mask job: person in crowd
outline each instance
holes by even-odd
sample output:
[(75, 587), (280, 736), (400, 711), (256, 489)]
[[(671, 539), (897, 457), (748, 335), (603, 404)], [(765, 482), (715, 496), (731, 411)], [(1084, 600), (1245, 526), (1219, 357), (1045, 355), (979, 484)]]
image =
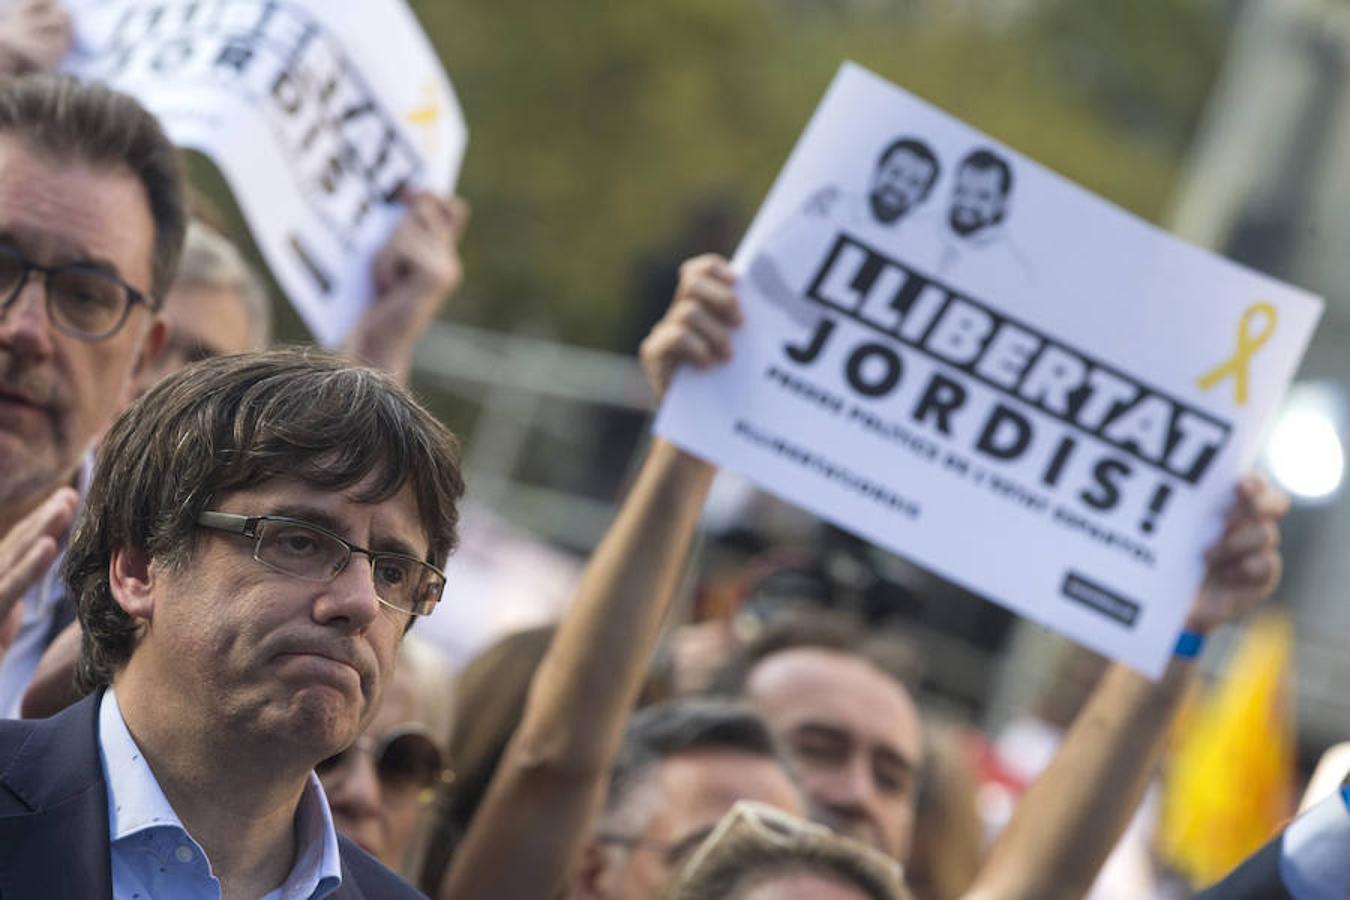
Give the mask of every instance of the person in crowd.
[[(1044, 776), (1028, 791), (1013, 820), (991, 852), (968, 896), (1071, 896), (1085, 887), (1127, 820), (1145, 786), (1165, 730), (1194, 675), (1194, 660), (1179, 655), (1156, 685), (1124, 666), (1111, 666), (1076, 721)], [(886, 706), (880, 696), (868, 703), (871, 719), (860, 725), (850, 709), (854, 693), (863, 690), (861, 678), (846, 683), (842, 673), (825, 678), (819, 651), (773, 653), (760, 664), (780, 663), (759, 690), (760, 707), (777, 734), (792, 748), (797, 730), (825, 712), (845, 726), (825, 730), (820, 758), (849, 762), (832, 780), (803, 780), (816, 815), (828, 825), (840, 821), (840, 802), (833, 789), (847, 775), (863, 783), (857, 795), (881, 794), (902, 766), (881, 767), (895, 758), (875, 752), (876, 709), (891, 709), (890, 718), (901, 715), (894, 692)], [(1277, 523), (1287, 512), (1288, 500), (1255, 477), (1242, 480), (1224, 532), (1207, 556), (1208, 574), (1186, 624), (1187, 631), (1202, 635), (1268, 596), (1280, 576)], [(725, 259), (708, 255), (686, 263), (671, 309), (643, 346), (643, 365), (659, 395), (679, 365), (713, 366), (730, 357), (730, 334), (741, 318), (735, 288), (736, 276)], [(842, 817), (855, 834), (903, 861), (913, 816), (911, 791), (909, 805), (875, 806), (870, 817), (856, 800), (842, 806), (852, 814)], [(886, 682), (883, 672), (855, 658), (846, 660), (878, 686)], [(747, 696), (756, 696), (755, 670), (746, 681)], [(796, 759), (809, 758), (816, 746), (808, 744)], [(919, 733), (917, 717), (905, 720)], [(1039, 840), (1031, 837), (1030, 827), (1039, 829)]]
[(415, 876), (422, 833), (449, 775), (443, 749), (424, 720), (425, 697), (420, 696), (415, 659), (409, 655), (413, 637), (405, 638), (393, 676), (372, 720), (354, 744), (319, 763), (316, 770), (331, 807), (335, 828), (403, 877)]
[(72, 36), (70, 17), (63, 4), (54, 0), (12, 0), (0, 8), (0, 75), (9, 76), (55, 72), (70, 49)]
[(890, 649), (901, 641), (876, 641), (862, 626), (840, 615), (818, 614), (786, 616), (772, 623), (733, 660), (713, 684), (717, 691), (743, 698), (764, 717), (789, 754), (818, 819), (840, 833), (868, 843), (902, 861), (908, 860), (924, 759), (924, 729), (915, 696), (918, 665), (911, 651), (898, 660)]
[(726, 700), (687, 698), (650, 706), (633, 716), (611, 771), (604, 804), (569, 883), (569, 900), (631, 900), (660, 896), (734, 803), (752, 799), (799, 816), (805, 813), (805, 800), (788, 772), (788, 765), (762, 719), (747, 708)]
[(141, 375), (136, 384), (137, 396), (152, 388), (158, 381), (192, 363), (215, 357), (265, 349), (271, 343), (272, 313), (265, 285), (234, 244), (199, 218), (190, 220), (182, 257), (163, 309), (167, 332), (164, 348)]
[(898, 864), (878, 851), (819, 826), (751, 801), (738, 801), (697, 851), (676, 882), (664, 896), (669, 900), (852, 900), (906, 900), (910, 897)]
[(17, 633), (0, 662), (0, 716), (13, 715), (44, 649), (66, 623), (59, 617), (63, 599), (54, 564), (90, 468), (90, 449), (121, 407), (130, 387), (164, 343), (165, 327), (159, 312), (176, 268), (186, 224), (179, 158), (155, 120), (130, 98), (103, 87), (54, 76), (0, 80), (0, 373), (0, 582), (0, 620), (20, 616)]
[(531, 683), (556, 631), (555, 625), (544, 625), (505, 635), (473, 658), (455, 679), (452, 704), (455, 723), (449, 731), (447, 762), (453, 778), (431, 830), (422, 870), (417, 880), (421, 890), (434, 897), (457, 846), (466, 833), (523, 714)]
[[(417, 341), (463, 280), (457, 247), (469, 217), (467, 204), (460, 198), (441, 198), (429, 192), (408, 190), (402, 197), (408, 211), (372, 262), (376, 301), (363, 313), (344, 348), (348, 355), (407, 382)], [(166, 333), (162, 350), (147, 361), (129, 387), (128, 399), (144, 393), (160, 380), (188, 364), (208, 358), (263, 349), (271, 342), (272, 314), (264, 283), (231, 241), (197, 218), (189, 222), (180, 264), (160, 310)], [(34, 615), (32, 652), (40, 653), (40, 660), (15, 677), (11, 690), (22, 692), (17, 705), (0, 706), (0, 715), (15, 714), (31, 717), (50, 715), (79, 699), (72, 680), (80, 642), (73, 601), (62, 593), (49, 567), (46, 618)], [(0, 702), (4, 697), (4, 680), (0, 677)]]
[(79, 678), (92, 694), (51, 719), (0, 721), (0, 896), (414, 897), (416, 891), (336, 832), (313, 767), (353, 744), (373, 718), (392, 673), (400, 642), (416, 616), (432, 612), (445, 584), (439, 565), (453, 549), (462, 484), (457, 440), (388, 376), (324, 355), (293, 350), (222, 358), (190, 367), (160, 383), (117, 420), (103, 444), (90, 492), (64, 564), (84, 628)]
[[(437, 894), (443, 900), (484, 896), (532, 898), (556, 894), (581, 854), (604, 794), (608, 769), (618, 750), (624, 721), (636, 703), (714, 472), (713, 467), (657, 439), (588, 568), (573, 603), (533, 680), (521, 723)], [(1045, 775), (1027, 796), (967, 896), (973, 898), (1073, 896), (1087, 886), (1137, 800), (1165, 730), (1193, 674), (1193, 661), (1179, 658), (1156, 685), (1122, 666), (1109, 672)], [(1209, 555), (1209, 574), (1187, 624), (1201, 633), (1251, 607), (1270, 593), (1280, 574), (1276, 524), (1287, 509), (1287, 500), (1256, 479), (1243, 482), (1227, 529)], [(724, 259), (708, 257), (686, 262), (671, 310), (643, 344), (643, 364), (659, 396), (680, 364), (712, 365), (730, 356), (730, 331), (741, 322), (732, 273)]]
[(1196, 900), (1342, 900), (1350, 895), (1350, 775), (1337, 792), (1307, 809), (1278, 835), (1241, 864), (1227, 877), (1198, 895)]

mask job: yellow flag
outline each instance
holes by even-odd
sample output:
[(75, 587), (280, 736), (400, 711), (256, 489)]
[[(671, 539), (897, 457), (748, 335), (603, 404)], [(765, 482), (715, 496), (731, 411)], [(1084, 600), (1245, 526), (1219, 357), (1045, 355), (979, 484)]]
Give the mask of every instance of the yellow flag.
[(1268, 840), (1292, 813), (1295, 748), (1290, 664), (1293, 644), (1292, 626), (1285, 615), (1271, 612), (1250, 624), (1222, 679), (1184, 717), (1167, 769), (1160, 843), (1165, 857), (1197, 886), (1212, 884)]

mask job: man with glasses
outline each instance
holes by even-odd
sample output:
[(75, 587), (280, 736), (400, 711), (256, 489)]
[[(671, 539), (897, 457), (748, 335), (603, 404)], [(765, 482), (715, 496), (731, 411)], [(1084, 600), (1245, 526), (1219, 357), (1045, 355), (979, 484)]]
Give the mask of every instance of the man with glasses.
[(44, 648), (55, 635), (55, 614), (62, 597), (53, 566), (87, 472), (89, 449), (119, 410), (131, 382), (164, 343), (164, 327), (158, 315), (161, 299), (171, 282), (183, 241), (185, 215), (179, 159), (155, 120), (129, 97), (53, 75), (0, 81), (0, 537), (0, 716), (16, 715), (20, 697)]
[(289, 898), (418, 896), (414, 890), (345, 838), (338, 837), (313, 767), (355, 743), (377, 710), (406, 630), (438, 602), (445, 579), (436, 565), (452, 550), (462, 485), (455, 438), (388, 377), (318, 354), (280, 351), (208, 361), (167, 378), (128, 409), (104, 440), (86, 504), (66, 558), (64, 575), (78, 599), (83, 638), (79, 677), (92, 695), (47, 721), (0, 721), (0, 896)]
[(806, 814), (805, 800), (791, 779), (787, 765), (765, 723), (746, 707), (723, 700), (698, 698), (670, 701), (638, 712), (629, 723), (619, 754), (613, 765), (602, 810), (568, 885), (568, 900), (632, 900), (662, 896), (670, 881), (738, 799), (757, 801), (798, 816)]

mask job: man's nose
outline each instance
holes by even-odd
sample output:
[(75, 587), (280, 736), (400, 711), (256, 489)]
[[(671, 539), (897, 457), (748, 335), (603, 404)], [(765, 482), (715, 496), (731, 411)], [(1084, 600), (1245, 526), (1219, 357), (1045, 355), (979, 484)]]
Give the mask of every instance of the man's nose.
[(865, 759), (855, 755), (843, 764), (837, 767), (828, 780), (827, 802), (837, 810), (853, 811), (860, 813), (871, 808), (875, 795), (875, 789), (871, 776), (870, 768)]
[(29, 278), (18, 293), (0, 312), (0, 343), (17, 355), (32, 359), (41, 360), (51, 355), (53, 346), (52, 326), (47, 312), (46, 287), (39, 279)]
[(328, 583), (315, 604), (315, 618), (323, 624), (343, 625), (352, 632), (359, 632), (365, 629), (379, 613), (381, 605), (374, 586), (372, 567), (366, 557), (354, 554), (343, 569), (332, 582)]

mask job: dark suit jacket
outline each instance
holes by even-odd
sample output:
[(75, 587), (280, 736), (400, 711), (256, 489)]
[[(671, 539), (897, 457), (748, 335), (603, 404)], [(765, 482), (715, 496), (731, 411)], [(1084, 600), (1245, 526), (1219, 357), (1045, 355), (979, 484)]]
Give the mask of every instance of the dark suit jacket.
[[(0, 900), (50, 900), (54, 898), (112, 900), (109, 823), (107, 790), (99, 757), (97, 727), (100, 691), (52, 718), (34, 721), (0, 720)], [(330, 896), (336, 900), (383, 900), (387, 898), (422, 898), (421, 894), (343, 836), (339, 836), (342, 873), (342, 886)]]
[(1283, 834), (1272, 840), (1242, 863), (1222, 881), (1197, 895), (1195, 900), (1292, 900), (1282, 881), (1279, 869)]

